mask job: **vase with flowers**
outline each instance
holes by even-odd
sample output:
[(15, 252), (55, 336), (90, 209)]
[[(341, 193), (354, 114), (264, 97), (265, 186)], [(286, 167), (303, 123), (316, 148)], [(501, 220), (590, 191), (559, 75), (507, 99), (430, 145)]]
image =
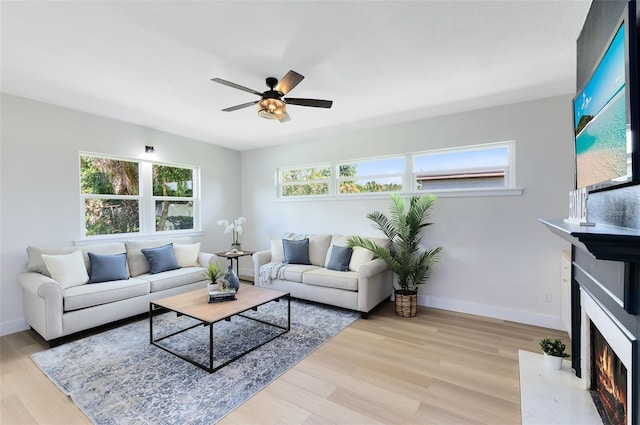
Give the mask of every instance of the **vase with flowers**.
[(224, 220), (218, 220), (217, 224), (225, 227), (224, 233), (232, 233), (232, 241), (231, 248), (240, 251), (241, 249), (241, 245), (239, 241), (239, 236), (243, 234), (243, 229), (242, 225), (246, 222), (246, 217), (242, 216), (232, 221)]

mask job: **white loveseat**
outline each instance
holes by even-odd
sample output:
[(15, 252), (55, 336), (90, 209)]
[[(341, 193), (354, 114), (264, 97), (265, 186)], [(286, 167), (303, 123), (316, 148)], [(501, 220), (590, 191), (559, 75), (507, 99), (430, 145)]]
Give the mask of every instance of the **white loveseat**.
[[(199, 252), (200, 244), (194, 244), (190, 238), (175, 238), (105, 243), (71, 247), (49, 248), (27, 247), (29, 259), (24, 272), (18, 276), (18, 283), (22, 286), (26, 322), (47, 341), (53, 340), (104, 324), (148, 312), (150, 301), (207, 286), (207, 280), (203, 272), (210, 263), (218, 260), (217, 255)], [(171, 244), (178, 268), (152, 273), (150, 262), (142, 251), (151, 248), (165, 247)], [(108, 260), (115, 259), (121, 261), (116, 268), (109, 263), (100, 263), (100, 271), (97, 267), (99, 257)], [(126, 263), (115, 280), (102, 281), (118, 270), (126, 257)], [(87, 278), (96, 279), (97, 283), (82, 282)], [(54, 280), (50, 271), (51, 266), (59, 281)], [(95, 275), (102, 272), (102, 280)]]
[[(288, 234), (283, 238), (270, 238), (270, 250), (259, 251), (253, 254), (254, 284), (288, 292), (293, 297), (359, 311), (365, 319), (369, 311), (390, 296), (392, 292), (392, 275), (382, 259), (374, 259), (371, 252), (362, 248), (354, 248), (351, 252), (351, 256), (343, 271), (328, 268), (335, 247), (345, 247), (349, 236), (325, 234), (305, 235)], [(288, 264), (285, 260), (284, 240), (303, 240), (308, 239), (308, 264)], [(376, 240), (382, 244), (386, 241)]]

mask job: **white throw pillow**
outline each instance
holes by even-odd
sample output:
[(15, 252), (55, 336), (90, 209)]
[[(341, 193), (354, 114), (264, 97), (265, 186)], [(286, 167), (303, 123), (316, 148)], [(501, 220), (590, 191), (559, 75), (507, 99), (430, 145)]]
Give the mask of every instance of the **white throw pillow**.
[(50, 274), (53, 279), (58, 282), (63, 289), (84, 284), (89, 281), (89, 277), (81, 251), (77, 250), (70, 254), (54, 255), (50, 255), (42, 254), (42, 258), (45, 263)]
[(283, 246), (282, 239), (275, 238), (271, 237), (270, 240), (271, 262), (284, 262), (284, 251)]
[(200, 265), (198, 260), (200, 249), (201, 243), (189, 244), (175, 244), (174, 242), (173, 247), (176, 259), (178, 264), (180, 268), (187, 267), (195, 267)]
[(359, 271), (360, 266), (371, 261), (373, 258), (373, 253), (366, 249), (359, 247), (354, 247), (349, 265), (349, 269), (352, 271)]

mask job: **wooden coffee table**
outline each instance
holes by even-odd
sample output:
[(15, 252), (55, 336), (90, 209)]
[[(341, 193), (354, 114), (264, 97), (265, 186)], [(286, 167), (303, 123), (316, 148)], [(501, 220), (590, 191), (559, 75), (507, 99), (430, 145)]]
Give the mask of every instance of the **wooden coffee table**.
[[(214, 303), (208, 303), (208, 293), (206, 288), (200, 289), (182, 294), (157, 300), (150, 302), (149, 318), (150, 322), (150, 343), (162, 349), (211, 373), (216, 371), (254, 350), (289, 331), (291, 322), (290, 294), (275, 290), (241, 283), (237, 295), (237, 300)], [(253, 347), (239, 354), (214, 368), (213, 347), (214, 339), (213, 324), (223, 320), (230, 321), (233, 316), (239, 316), (282, 329), (283, 331)], [(160, 341), (202, 325), (209, 327), (209, 365), (201, 363), (183, 354), (177, 352), (159, 343)], [(158, 308), (175, 312), (179, 315), (185, 315), (200, 322), (197, 324), (170, 334), (154, 339), (153, 317), (154, 313)], [(279, 302), (283, 298), (287, 298), (287, 325), (283, 326), (241, 314), (250, 310), (257, 311), (259, 306), (275, 301)]]

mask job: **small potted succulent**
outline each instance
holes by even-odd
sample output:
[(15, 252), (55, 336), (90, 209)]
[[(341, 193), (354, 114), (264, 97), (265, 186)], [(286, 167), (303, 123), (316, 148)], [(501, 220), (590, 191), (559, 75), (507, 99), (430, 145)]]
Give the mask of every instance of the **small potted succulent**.
[(566, 345), (558, 338), (545, 337), (541, 340), (539, 344), (543, 351), (545, 360), (545, 365), (550, 368), (557, 369), (561, 369), (562, 365), (562, 360), (571, 356), (564, 352)]
[(218, 280), (223, 277), (226, 273), (226, 271), (222, 269), (218, 263), (210, 263), (204, 273), (209, 282), (210, 280), (209, 289), (214, 285), (218, 284)]

